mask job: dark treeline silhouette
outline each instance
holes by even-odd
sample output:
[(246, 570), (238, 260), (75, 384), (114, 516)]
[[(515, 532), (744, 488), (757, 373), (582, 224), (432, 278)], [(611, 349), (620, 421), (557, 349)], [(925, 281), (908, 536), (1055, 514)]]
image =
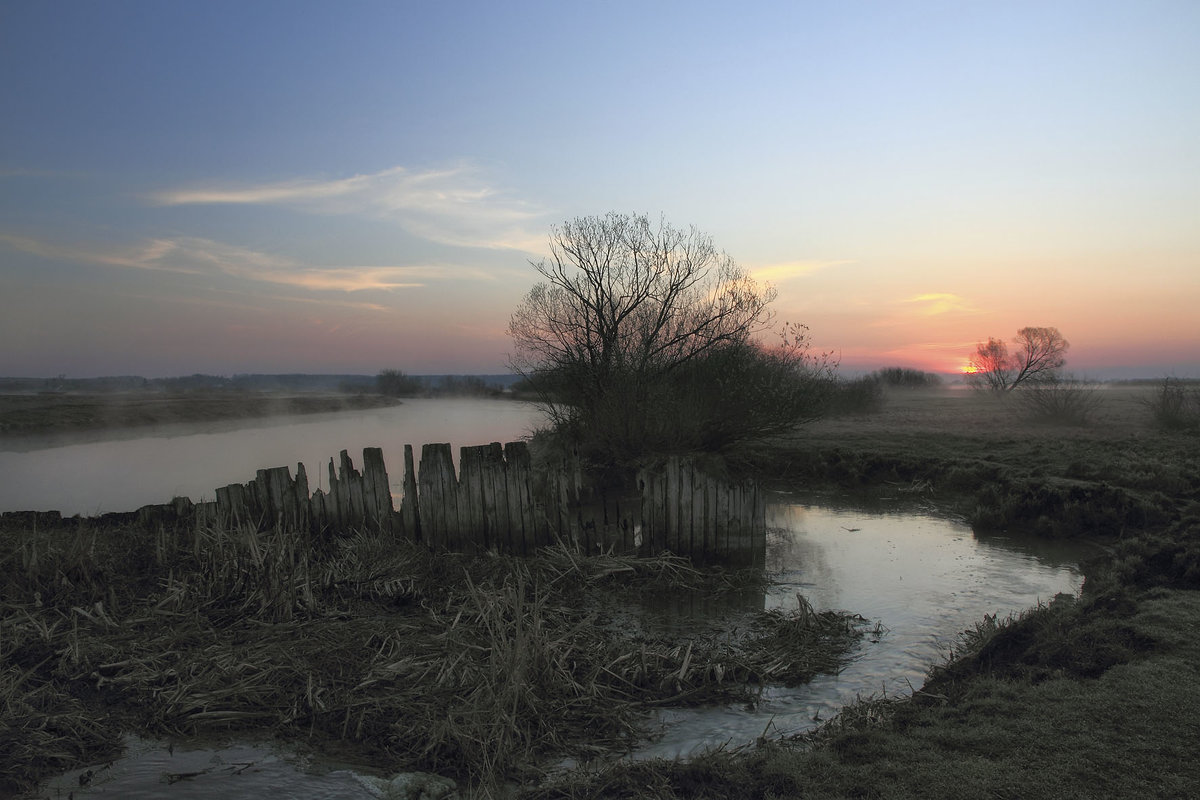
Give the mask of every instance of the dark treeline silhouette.
[(375, 377), (374, 391), (385, 396), (398, 397), (433, 397), (444, 396), (467, 397), (488, 397), (502, 394), (506, 388), (515, 383), (515, 376), (441, 375), (437, 376), (412, 376), (396, 369), (385, 369)]
[(874, 371), (867, 377), (876, 381), (887, 387), (894, 388), (933, 388), (942, 385), (942, 379), (940, 375), (915, 369), (897, 366), (893, 366)]

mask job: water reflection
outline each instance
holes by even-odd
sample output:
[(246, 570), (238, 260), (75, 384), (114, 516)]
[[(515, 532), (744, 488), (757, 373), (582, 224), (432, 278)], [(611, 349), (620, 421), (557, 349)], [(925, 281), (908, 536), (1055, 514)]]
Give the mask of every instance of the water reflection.
[(135, 510), (142, 505), (167, 502), (178, 494), (197, 500), (213, 498), (216, 487), (252, 479), (260, 468), (305, 464), (312, 488), (327, 488), (325, 465), (344, 448), (359, 466), (363, 447), (383, 447), (394, 497), (400, 496), (403, 477), (403, 446), (410, 443), (418, 450), (425, 443), (450, 442), (457, 447), (516, 440), (526, 436), (545, 419), (533, 405), (516, 401), (461, 398), (439, 399), (417, 398), (392, 407), (359, 411), (249, 420), (239, 423), (173, 424), (138, 430), (136, 438), (66, 443), (59, 437), (0, 444), (0, 511), (57, 510), (66, 515)]
[(714, 746), (747, 743), (764, 734), (788, 734), (810, 729), (859, 696), (905, 694), (922, 684), (928, 668), (942, 660), (948, 642), (986, 614), (1009, 615), (1049, 600), (1060, 592), (1077, 593), (1083, 579), (1077, 563), (1088, 554), (1084, 545), (1040, 542), (1019, 537), (980, 537), (962, 524), (921, 511), (839, 508), (787, 502), (768, 506), (767, 566), (778, 583), (763, 596), (763, 608), (795, 608), (797, 592), (804, 595), (817, 609), (843, 609), (881, 623), (890, 630), (879, 642), (864, 641), (857, 656), (839, 675), (821, 676), (802, 688), (767, 688), (759, 708), (693, 709), (665, 712), (659, 720), (666, 728), (663, 738), (638, 752), (637, 757), (675, 757), (693, 755)]

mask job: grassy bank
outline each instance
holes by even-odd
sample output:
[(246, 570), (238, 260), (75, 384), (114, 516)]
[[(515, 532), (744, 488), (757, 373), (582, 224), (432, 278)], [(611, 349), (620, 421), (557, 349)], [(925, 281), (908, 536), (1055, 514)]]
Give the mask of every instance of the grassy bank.
[(1035, 424), (1004, 398), (949, 391), (893, 394), (878, 413), (828, 419), (749, 455), (748, 464), (781, 488), (804, 487), (908, 498), (961, 514), (981, 527), (1033, 529), (1044, 535), (1083, 537), (1102, 543), (1111, 555), (1085, 565), (1086, 581), (1080, 598), (1063, 596), (1012, 619), (984, 618), (962, 636), (951, 660), (932, 669), (928, 681), (910, 698), (865, 698), (811, 734), (685, 762), (622, 763), (565, 779), (528, 794), (537, 798), (925, 798), (1010, 797), (1016, 798), (1193, 797), (1200, 782), (1200, 765), (1190, 752), (1200, 730), (1200, 510), (1200, 444), (1195, 437), (1158, 429), (1139, 389), (1107, 389), (1089, 426)]
[(889, 394), (882, 409), (870, 414), (836, 416), (805, 427), (792, 436), (758, 447), (749, 457), (750, 467), (762, 481), (784, 488), (803, 487), (925, 499), (943, 510), (956, 512), (982, 530), (1022, 529), (1046, 536), (1118, 537), (1126, 533), (1159, 528), (1189, 512), (1200, 500), (1200, 450), (1196, 436), (1158, 429), (1148, 403), (1154, 390), (1140, 386), (1099, 389), (1094, 417), (1088, 425), (1047, 424), (1030, 420), (1016, 398), (960, 390), (902, 391)]
[(195, 391), (176, 393), (153, 393), (139, 392), (92, 394), (62, 393), (16, 394), (0, 395), (0, 437), (103, 431), (109, 429), (142, 427), (183, 422), (203, 422), (255, 418), (284, 414), (305, 414), (395, 406), (399, 400), (374, 394), (281, 394), (259, 392), (217, 391)]

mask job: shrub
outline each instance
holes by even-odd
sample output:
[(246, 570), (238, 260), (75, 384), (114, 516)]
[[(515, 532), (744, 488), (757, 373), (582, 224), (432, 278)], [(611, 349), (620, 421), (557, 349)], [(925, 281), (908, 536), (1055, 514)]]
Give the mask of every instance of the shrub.
[(1149, 411), (1155, 424), (1160, 428), (1166, 430), (1200, 430), (1200, 385), (1169, 377), (1165, 378), (1153, 394), (1143, 400), (1143, 404)]
[(882, 406), (884, 398), (884, 386), (882, 381), (873, 375), (848, 380), (842, 379), (835, 382), (828, 396), (828, 411), (831, 415), (864, 414), (878, 411)]
[(592, 462), (611, 466), (632, 465), (647, 456), (666, 453), (724, 453), (748, 441), (787, 430), (821, 416), (837, 390), (831, 367), (821, 358), (810, 357), (804, 347), (772, 350), (749, 341), (716, 348), (652, 382), (641, 382), (630, 375), (585, 402), (574, 397), (581, 384), (560, 373), (539, 373), (530, 379), (542, 392), (562, 399), (550, 410), (555, 432), (569, 445)]
[(1024, 384), (1016, 392), (1020, 413), (1029, 420), (1037, 422), (1076, 425), (1088, 425), (1092, 420), (1102, 401), (1097, 393), (1098, 384), (1073, 378), (1057, 378)]

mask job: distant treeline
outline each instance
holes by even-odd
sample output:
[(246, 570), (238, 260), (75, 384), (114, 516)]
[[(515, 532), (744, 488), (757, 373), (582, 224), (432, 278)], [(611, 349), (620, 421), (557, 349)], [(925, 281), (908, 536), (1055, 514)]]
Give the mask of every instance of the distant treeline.
[[(238, 374), (231, 377), (202, 374), (164, 378), (146, 378), (139, 376), (114, 376), (91, 378), (68, 378), (64, 376), (47, 378), (0, 377), (0, 393), (9, 394), (48, 392), (55, 393), (182, 392), (215, 391), (381, 393), (380, 375), (333, 374), (327, 375), (303, 374)], [(518, 380), (518, 375), (438, 375), (404, 376), (418, 385), (417, 394), (463, 394), (502, 391)]]
[(879, 369), (864, 377), (868, 380), (872, 380), (885, 386), (903, 388), (930, 388), (940, 386), (942, 382), (942, 377), (935, 373), (897, 366)]
[(521, 379), (516, 375), (434, 375), (414, 376), (395, 369), (386, 369), (372, 379), (371, 389), (354, 389), (358, 391), (374, 391), (385, 396), (402, 397), (437, 396), (491, 396), (514, 390)]

